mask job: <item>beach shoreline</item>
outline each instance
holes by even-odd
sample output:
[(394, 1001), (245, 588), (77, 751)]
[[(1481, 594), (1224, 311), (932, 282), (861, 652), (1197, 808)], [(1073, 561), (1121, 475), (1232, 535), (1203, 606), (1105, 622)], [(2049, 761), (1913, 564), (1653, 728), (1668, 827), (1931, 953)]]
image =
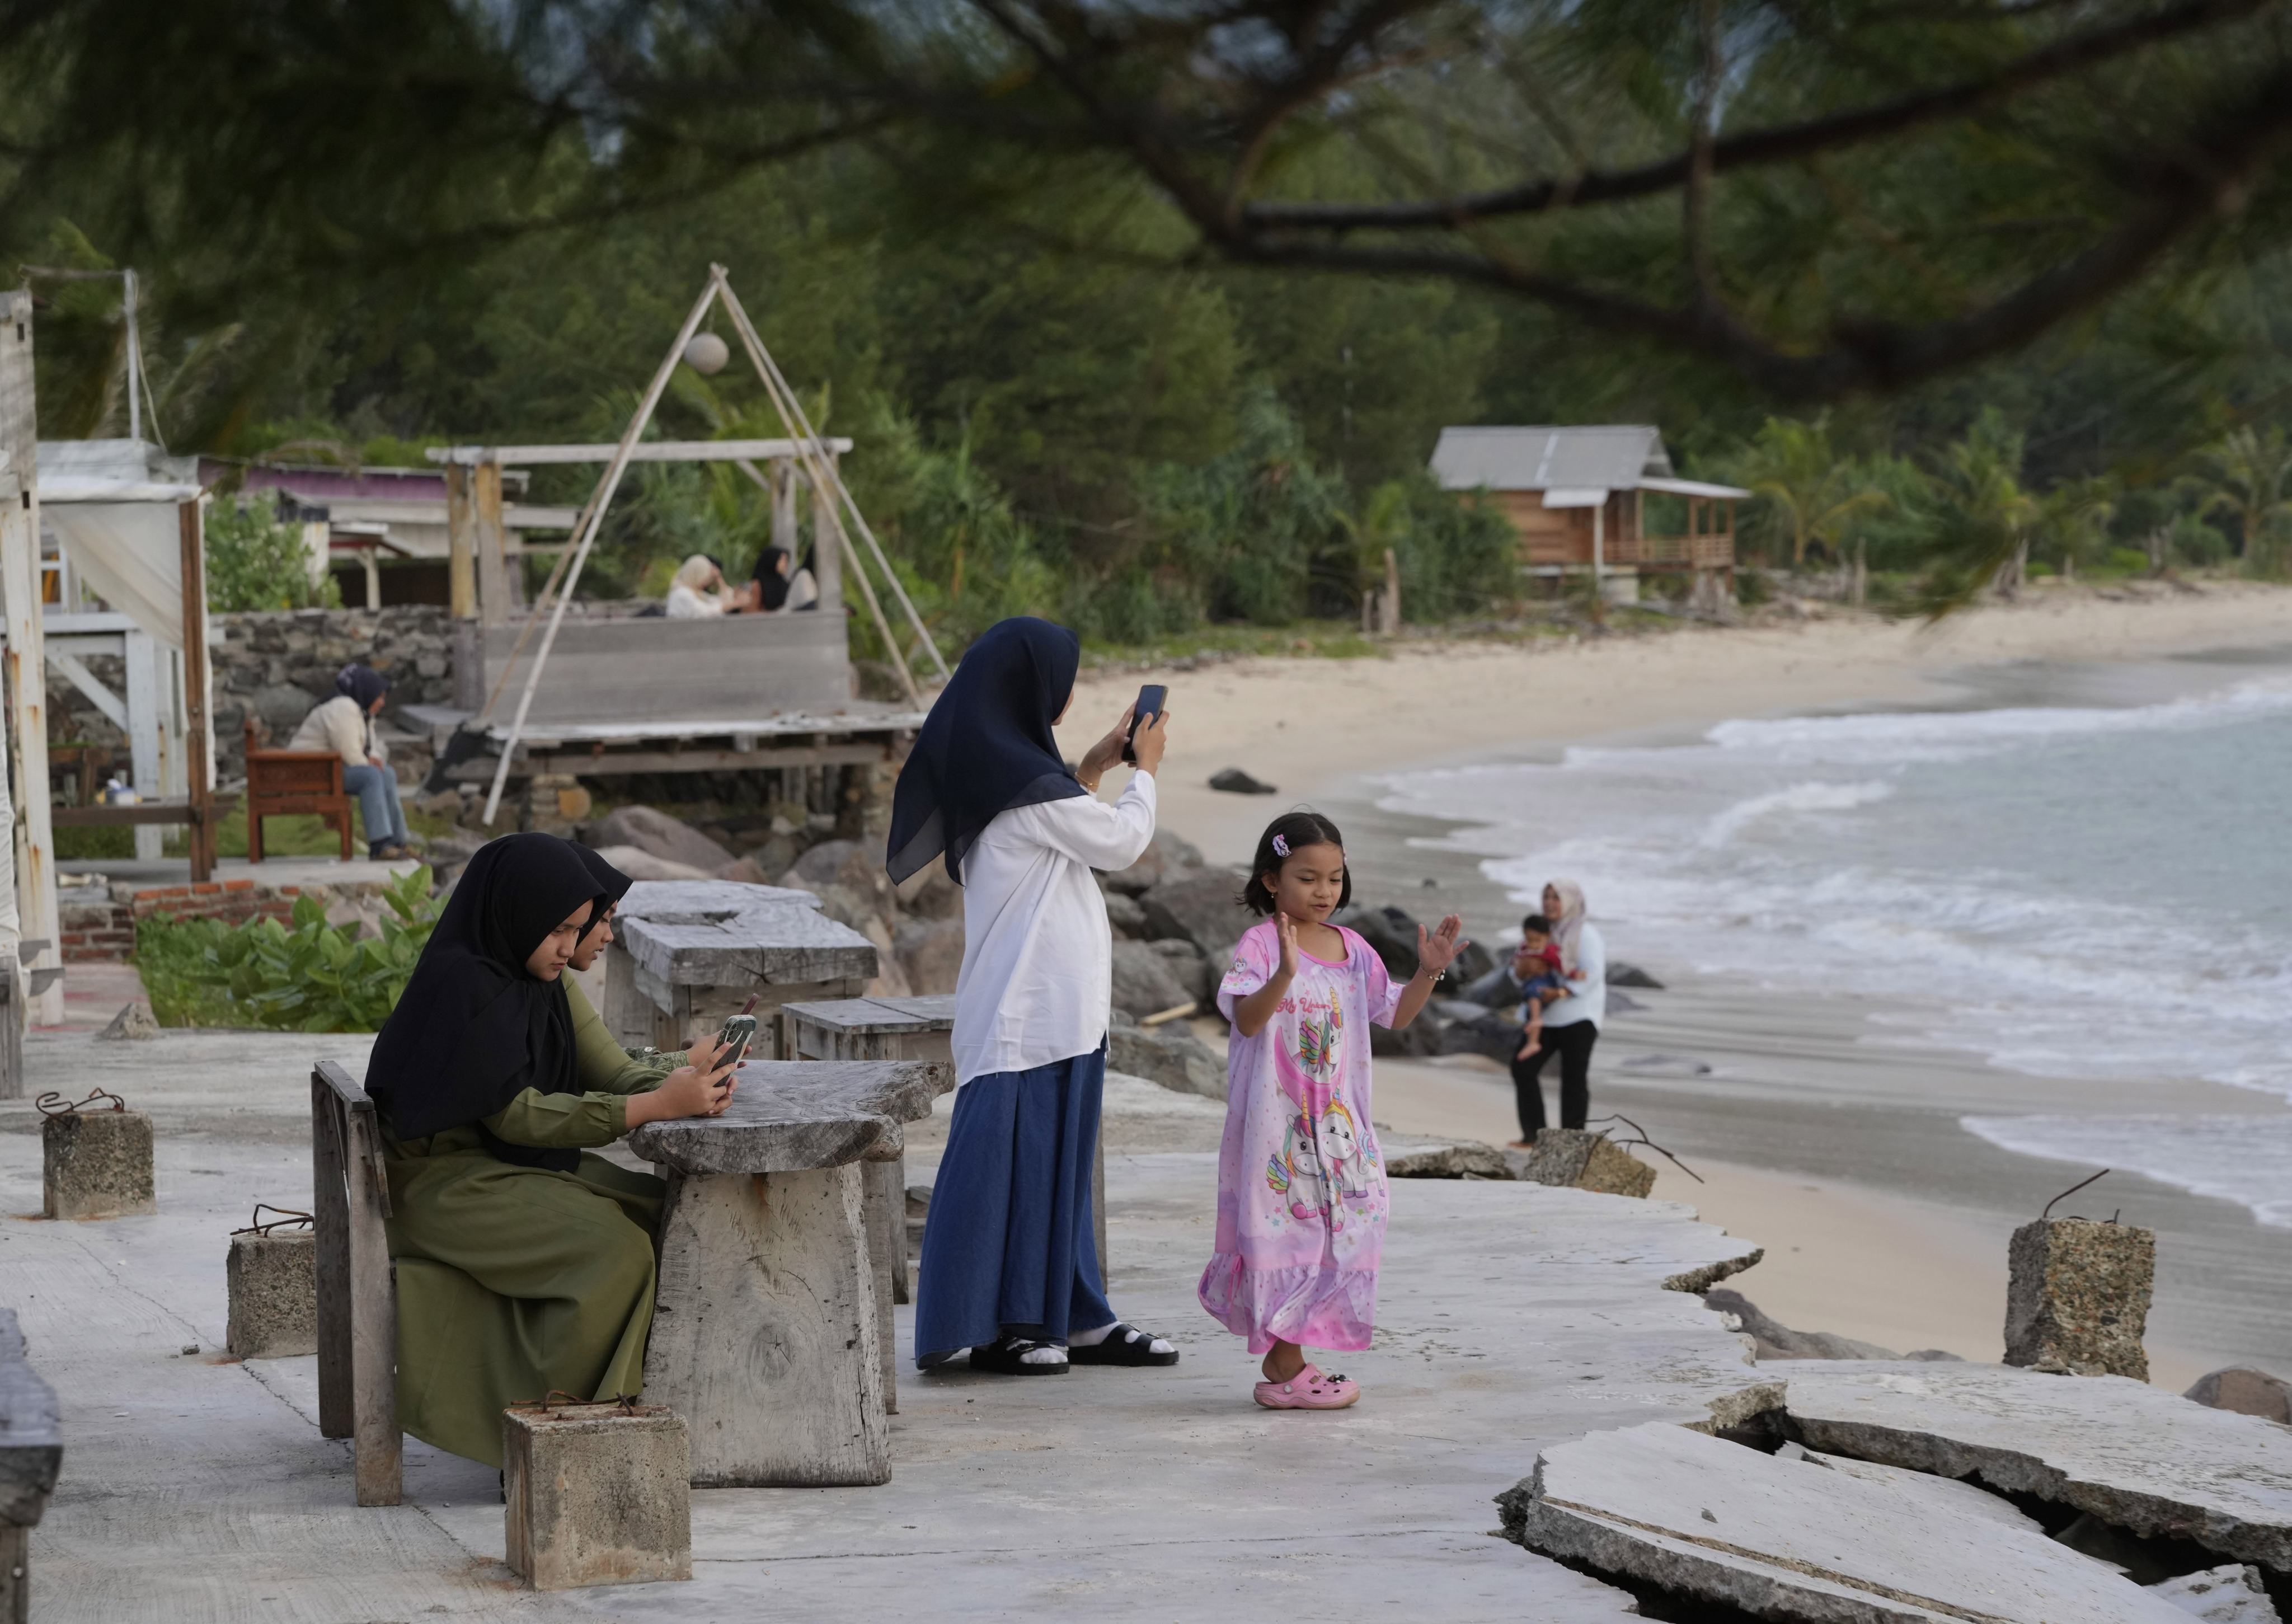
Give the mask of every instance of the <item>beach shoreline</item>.
[[(1443, 848), (1436, 821), (1382, 808), (1380, 779), (1481, 760), (1554, 760), (1570, 746), (1687, 742), (1719, 722), (1780, 715), (1994, 704), (2022, 663), (2108, 664), (2292, 643), (2292, 590), (2232, 584), (2135, 601), (2056, 591), (1924, 629), (1856, 617), (1588, 641), (1576, 647), (1407, 643), (1382, 660), (1262, 659), (1144, 676), (1171, 683), (1174, 762), (1158, 789), (1161, 823), (1220, 861), (1240, 861), (1268, 816), (1308, 803), (1339, 819), (1368, 900), (1396, 901), (1425, 917), (1454, 909), (1487, 941), (1508, 934), (1518, 908), (1470, 853)], [(1751, 985), (1720, 986), (1626, 929), (1610, 947), (1675, 983), (1604, 1030), (1593, 1110), (1630, 1114), (1709, 1181), (1700, 1185), (1658, 1157), (1658, 1193), (1766, 1247), (1767, 1259), (1731, 1284), (1781, 1322), (1902, 1349), (1936, 1347), (1979, 1360), (2001, 1353), (2006, 1237), (2078, 1173), (2060, 1162), (2000, 1151), (1959, 1126), (1960, 1114), (2057, 1107), (2061, 1086), (1884, 1034), (1885, 1010), (1843, 998), (1812, 1022), (1798, 1002)], [(2159, 1295), (2148, 1336), (2152, 1382), (2178, 1390), (2205, 1370), (2232, 1362), (2281, 1362), (2292, 1322), (2267, 1307), (2273, 1234), (2239, 1206), (2120, 1173), (2107, 1204), (2159, 1231)], [(1453, 1061), (1379, 1062), (1376, 1118), (1401, 1133), (1512, 1138), (1512, 1087), (1501, 1072)], [(1141, 675), (1084, 677), (1069, 727), (1077, 734), (1126, 701)], [(2191, 1083), (2182, 1105), (2264, 1114), (2287, 1109), (2280, 1098)], [(1618, 1071), (1624, 1058), (1679, 1054), (1713, 1064), (1713, 1080)], [(1279, 790), (1256, 798), (1208, 791), (1210, 772), (1237, 765)]]

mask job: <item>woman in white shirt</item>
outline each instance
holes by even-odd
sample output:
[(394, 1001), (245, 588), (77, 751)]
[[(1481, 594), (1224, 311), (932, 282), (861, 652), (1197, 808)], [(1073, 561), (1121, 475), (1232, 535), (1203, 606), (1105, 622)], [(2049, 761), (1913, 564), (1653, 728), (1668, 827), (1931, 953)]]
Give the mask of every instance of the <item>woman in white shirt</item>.
[(717, 566), (704, 554), (695, 554), (689, 557), (674, 574), (665, 608), (668, 618), (693, 618), (722, 617), (726, 611), (726, 605), (714, 589), (722, 586), (722, 575)]
[(384, 747), (374, 732), (373, 719), (383, 707), (389, 685), (386, 677), (368, 667), (355, 664), (344, 667), (335, 678), (336, 694), (311, 709), (286, 746), (289, 750), (334, 753), (343, 761), (343, 782), (345, 792), (359, 800), (371, 858), (392, 861), (408, 855), (409, 837), (398, 780), (386, 763)]
[(1583, 889), (1571, 880), (1548, 882), (1542, 893), (1542, 911), (1552, 923), (1554, 941), (1562, 956), (1562, 972), (1570, 992), (1544, 1010), (1541, 1047), (1531, 1055), (1511, 1062), (1522, 1136), (1515, 1146), (1531, 1145), (1546, 1123), (1540, 1075), (1547, 1058), (1557, 1055), (1561, 1072), (1561, 1127), (1583, 1128), (1588, 1111), (1588, 1064), (1606, 1014), (1605, 950), (1601, 933), (1586, 920)]
[(1061, 759), (1053, 730), (1071, 700), (1080, 650), (1074, 633), (1037, 618), (999, 621), (972, 645), (923, 726), (897, 785), (887, 867), (895, 885), (940, 856), (964, 893), (965, 944), (952, 1041), (959, 1089), (925, 1229), (917, 1292), (916, 1362), (926, 1370), (968, 1349), (972, 1369), (1016, 1375), (1063, 1373), (1072, 1362), (1161, 1366), (1177, 1362), (1174, 1347), (1118, 1320), (1107, 1301), (1093, 1234), (1092, 1187), (1110, 1009), (1112, 933), (1093, 870), (1122, 870), (1138, 860), (1151, 838), (1166, 715), (1138, 730), (1137, 769), (1118, 801), (1102, 804), (1091, 792), (1121, 755), (1128, 715), (1071, 770)]

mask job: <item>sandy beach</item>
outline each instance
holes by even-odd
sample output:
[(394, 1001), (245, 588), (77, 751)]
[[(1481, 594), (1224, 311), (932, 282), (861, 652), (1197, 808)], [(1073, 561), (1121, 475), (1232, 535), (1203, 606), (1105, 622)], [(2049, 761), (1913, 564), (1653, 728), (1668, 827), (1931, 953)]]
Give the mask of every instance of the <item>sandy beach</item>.
[[(1339, 819), (1364, 889), (1425, 915), (1453, 909), (1484, 940), (1506, 936), (1519, 911), (1472, 857), (1431, 844), (1439, 826), (1379, 808), (1377, 779), (1411, 769), (1548, 755), (1573, 743), (1669, 743), (1729, 719), (1898, 707), (1947, 707), (2008, 691), (2022, 662), (2108, 664), (2292, 643), (2292, 590), (2221, 585), (2141, 596), (2058, 589), (1927, 627), (1853, 618), (1536, 644), (1402, 642), (1381, 660), (1258, 659), (1160, 674), (1085, 675), (1067, 733), (1076, 754), (1146, 679), (1170, 683), (1174, 741), (1160, 788), (1161, 821), (1220, 861), (1239, 861), (1273, 812), (1308, 803)], [(1625, 928), (1610, 943), (1668, 983), (1603, 1030), (1593, 1110), (1626, 1112), (1703, 1176), (1700, 1184), (1658, 1157), (1658, 1195), (1694, 1204), (1706, 1219), (1763, 1243), (1767, 1259), (1733, 1284), (1780, 1321), (1905, 1350), (1934, 1347), (1981, 1360), (2001, 1350), (2007, 1236), (2078, 1175), (2058, 1163), (1997, 1150), (1959, 1127), (1963, 1112), (2062, 1109), (2062, 1086), (1884, 1037), (1884, 1010), (1844, 998), (1818, 1008), (1683, 974), (1685, 955)], [(2159, 1291), (2147, 1337), (2154, 1383), (2178, 1390), (2205, 1370), (2237, 1361), (2282, 1368), (2292, 1327), (2281, 1287), (2284, 1237), (2238, 1206), (2121, 1173), (2093, 1216), (2121, 1205), (2159, 1232)], [(1455, 1058), (1379, 1063), (1377, 1118), (1400, 1131), (1506, 1140), (1514, 1135), (1510, 1081), (1490, 1064)], [(2286, 1109), (2274, 1096), (2193, 1081), (2175, 1088), (2174, 1109), (2265, 1114)], [(1206, 779), (1224, 766), (1240, 766), (1279, 792), (1251, 798), (1209, 791)], [(2077, 1110), (2139, 1109), (2130, 1091), (2080, 1083)]]

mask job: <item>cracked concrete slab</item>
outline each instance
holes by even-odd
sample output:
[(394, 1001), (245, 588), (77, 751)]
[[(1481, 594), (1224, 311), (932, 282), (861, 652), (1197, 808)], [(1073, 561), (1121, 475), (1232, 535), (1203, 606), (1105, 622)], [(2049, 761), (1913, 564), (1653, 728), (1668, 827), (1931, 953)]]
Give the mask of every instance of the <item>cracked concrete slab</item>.
[(1541, 1451), (1533, 1477), (1499, 1499), (1507, 1527), (1531, 1549), (1587, 1564), (1597, 1571), (1804, 1624), (2187, 1624), (2185, 1613), (2102, 1563), (2054, 1542), (2033, 1525), (2019, 1528), (1941, 1496), (1805, 1460), (1763, 1453), (1674, 1426), (1647, 1424), (1557, 1445)]
[[(1343, 1415), (1272, 1414), (1249, 1402), (1255, 1360), (1201, 1312), (1192, 1294), (1215, 1232), (1215, 1106), (1172, 1117), (1150, 1085), (1111, 1088), (1108, 1157), (1116, 1307), (1182, 1348), (1179, 1367), (1141, 1371), (1087, 1369), (1029, 1383), (958, 1373), (903, 1378), (892, 1483), (880, 1489), (701, 1491), (693, 1495), (694, 1580), (544, 1596), (521, 1591), (502, 1562), (504, 1531), (494, 1471), (408, 1442), (403, 1507), (352, 1507), (347, 1443), (317, 1434), (314, 1359), (230, 1362), (224, 1355), (228, 1237), (257, 1199), (296, 1206), (308, 1190), (308, 1070), (316, 1053), (362, 1071), (367, 1038), (173, 1033), (134, 1046), (36, 1038), (26, 1046), (35, 1088), (103, 1083), (155, 1118), (158, 1214), (80, 1225), (0, 1217), (0, 1303), (20, 1311), (35, 1361), (53, 1378), (66, 1415), (63, 1474), (31, 1555), (42, 1624), (376, 1624), (380, 1621), (898, 1616), (959, 1620), (1057, 1608), (1115, 1620), (1206, 1617), (1294, 1596), (1295, 1607), (1492, 1620), (1604, 1624), (1637, 1616), (1627, 1594), (1490, 1536), (1490, 1499), (1558, 1440), (1648, 1420), (1704, 1427), (1731, 1425), (1778, 1404), (1781, 1391), (1713, 1313), (1667, 1282), (1741, 1266), (1756, 1248), (1696, 1222), (1685, 1207), (1508, 1183), (1412, 1180), (1397, 1188), (1374, 1347), (1333, 1362), (1365, 1384), (1364, 1402)], [(38, 1211), (39, 1145), (29, 1103), (0, 1101), (0, 1214)], [(936, 1150), (911, 1143), (910, 1176), (928, 1183)]]
[(2182, 1535), (2223, 1555), (2292, 1571), (2292, 1428), (2234, 1412), (2214, 1410), (2127, 1378), (2051, 1375), (1998, 1366), (1893, 1362), (1769, 1361), (1761, 1370), (1787, 1380), (1788, 1427), (1810, 1447), (1950, 1477), (1976, 1477), (1990, 1486), (2065, 1504), (2146, 1537)]

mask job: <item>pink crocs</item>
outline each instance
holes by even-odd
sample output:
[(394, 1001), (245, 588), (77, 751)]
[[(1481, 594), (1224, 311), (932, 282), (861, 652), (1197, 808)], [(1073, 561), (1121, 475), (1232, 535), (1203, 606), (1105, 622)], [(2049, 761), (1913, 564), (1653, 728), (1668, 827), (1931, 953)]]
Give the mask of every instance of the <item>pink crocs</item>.
[(1271, 1410), (1338, 1410), (1352, 1406), (1360, 1396), (1358, 1384), (1342, 1376), (1328, 1377), (1309, 1362), (1291, 1380), (1285, 1382), (1262, 1381), (1255, 1386), (1254, 1399), (1259, 1406)]

